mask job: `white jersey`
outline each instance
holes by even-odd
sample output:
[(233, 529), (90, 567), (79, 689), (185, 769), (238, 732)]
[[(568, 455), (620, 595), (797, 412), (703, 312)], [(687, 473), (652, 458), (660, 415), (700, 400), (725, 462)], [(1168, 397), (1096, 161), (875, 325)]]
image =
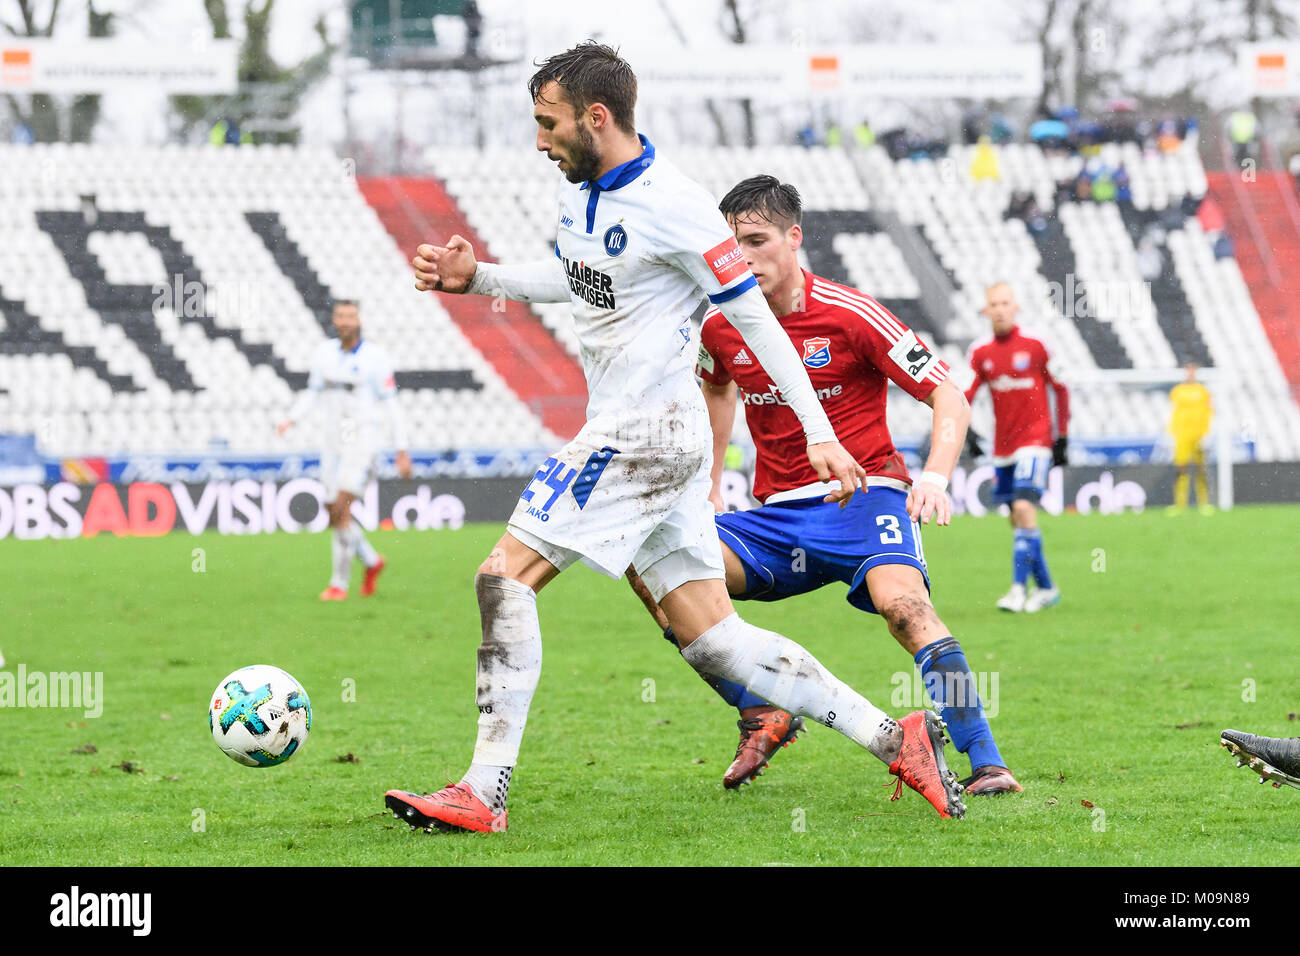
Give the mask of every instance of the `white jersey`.
[[(563, 266), (589, 391), (587, 422), (610, 437), (645, 446), (675, 446), (697, 429), (696, 441), (711, 442), (701, 396), (693, 374), (697, 347), (689, 318), (704, 293), (714, 304), (727, 301), (756, 285), (732, 232), (709, 193), (663, 158), (656, 158), (654, 147), (643, 136), (644, 154), (587, 184), (560, 183), (556, 254)], [(626, 431), (665, 421), (690, 424), (685, 433), (658, 440), (652, 431), (642, 443)]]
[(588, 183), (560, 183), (555, 259), (516, 267), (480, 263), (467, 291), (528, 301), (569, 301), (589, 391), (587, 423), (567, 445), (544, 461), (524, 491), (508, 524), (512, 534), (561, 570), (578, 559), (615, 578), (633, 564), (657, 601), (685, 581), (724, 577), (721, 551), (709, 499), (712, 435), (707, 410), (693, 371), (697, 349), (690, 318), (703, 293), (738, 327), (804, 422), (810, 442), (833, 441), (835, 436), (792, 343), (766, 304), (733, 234), (709, 193), (656, 154), (653, 146), (641, 136), (643, 154)]
[(372, 451), (382, 447), (384, 418), (391, 418), (393, 431), (392, 439), (394, 448), (405, 450), (407, 446), (404, 424), (396, 394), (395, 376), (391, 362), (382, 347), (363, 338), (351, 349), (344, 352), (338, 339), (329, 339), (318, 347), (313, 357), (306, 391), (299, 397), (288, 417), (296, 423), (320, 401), (325, 419), (322, 451), (337, 452), (348, 444)]

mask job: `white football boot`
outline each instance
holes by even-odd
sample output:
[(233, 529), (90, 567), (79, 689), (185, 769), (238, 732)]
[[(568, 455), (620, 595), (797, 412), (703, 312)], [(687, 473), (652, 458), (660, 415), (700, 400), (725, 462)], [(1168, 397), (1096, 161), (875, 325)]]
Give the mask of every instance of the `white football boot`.
[(1033, 613), (1059, 603), (1061, 599), (1059, 590), (1055, 588), (1047, 589), (1038, 588), (1026, 599), (1023, 610), (1028, 613)]
[(997, 607), (1004, 611), (1017, 613), (1025, 611), (1027, 602), (1026, 589), (1024, 585), (1013, 585), (1007, 593), (997, 601)]

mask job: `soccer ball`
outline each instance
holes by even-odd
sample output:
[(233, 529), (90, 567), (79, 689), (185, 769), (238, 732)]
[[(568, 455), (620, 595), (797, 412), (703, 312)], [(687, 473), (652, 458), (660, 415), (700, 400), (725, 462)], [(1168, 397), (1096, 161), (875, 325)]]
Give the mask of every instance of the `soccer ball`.
[(307, 694), (298, 681), (285, 671), (271, 665), (254, 665), (236, 670), (220, 682), (213, 694), (208, 713), (210, 731), (218, 747), (238, 763), (254, 767), (268, 767), (282, 764), (303, 747), (311, 725), (311, 706)]

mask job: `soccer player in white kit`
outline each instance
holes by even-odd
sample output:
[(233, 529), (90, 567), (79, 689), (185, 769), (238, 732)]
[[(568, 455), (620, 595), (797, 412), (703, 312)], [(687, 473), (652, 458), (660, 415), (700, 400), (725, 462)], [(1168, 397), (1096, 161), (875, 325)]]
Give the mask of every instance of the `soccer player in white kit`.
[(616, 579), (632, 565), (667, 615), (687, 661), (700, 670), (743, 683), (785, 709), (832, 727), (876, 755), (945, 817), (964, 814), (959, 783), (943, 762), (943, 724), (933, 712), (918, 711), (896, 722), (831, 674), (796, 642), (741, 621), (727, 594), (711, 502), (712, 437), (707, 411), (692, 371), (697, 348), (689, 318), (703, 292), (730, 319), (778, 386), (806, 429), (809, 461), (821, 479), (840, 482), (827, 499), (847, 502), (866, 474), (839, 444), (793, 347), (768, 306), (712, 196), (661, 157), (633, 125), (636, 77), (614, 50), (589, 41), (545, 61), (529, 83), (538, 129), (536, 146), (563, 171), (554, 257), (520, 267), (478, 263), (467, 240), (454, 235), (445, 247), (421, 244), (414, 261), (418, 289), (503, 296), (524, 301), (571, 302), (589, 390), (587, 421), (576, 437), (541, 466), (522, 494), (504, 535), (479, 569), (475, 582), (482, 624), (477, 677), (478, 739), (470, 769), (460, 781), (426, 797), (398, 789), (386, 793), (386, 805), (413, 828), (488, 832), (506, 829), (506, 797), (542, 660), (535, 594), (577, 559)]
[(385, 418), (390, 422), (398, 472), (404, 478), (410, 478), (410, 465), (404, 419), (397, 397), (394, 371), (388, 356), (378, 344), (361, 338), (359, 307), (355, 301), (341, 300), (334, 303), (332, 319), (339, 338), (323, 341), (313, 356), (308, 385), (277, 430), (282, 435), (309, 413), (323, 397), (326, 423), (322, 445), (321, 474), (332, 531), (332, 573), (329, 585), (319, 596), (322, 601), (346, 600), (353, 558), (359, 559), (366, 570), (361, 595), (373, 595), (377, 578), (387, 565), (352, 519), (350, 508), (375, 476), (381, 446), (380, 437)]

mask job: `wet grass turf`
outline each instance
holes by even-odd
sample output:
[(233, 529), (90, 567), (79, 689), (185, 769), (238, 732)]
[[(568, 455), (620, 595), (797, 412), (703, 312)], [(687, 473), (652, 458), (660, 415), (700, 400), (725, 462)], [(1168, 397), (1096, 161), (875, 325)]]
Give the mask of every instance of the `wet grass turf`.
[[(910, 790), (895, 804), (883, 765), (819, 725), (777, 757), (757, 784), (731, 794), (719, 782), (736, 746), (735, 717), (662, 639), (626, 586), (577, 567), (540, 597), (545, 663), (511, 793), (509, 830), (504, 834), (453, 836), (413, 834), (382, 808), (386, 788), (433, 790), (462, 774), (472, 751), (476, 717), (473, 695), (478, 623), (471, 578), (501, 527), (370, 536), (391, 563), (376, 598), (359, 599), (359, 570), (347, 603), (320, 605), (329, 554), (327, 537), (302, 535), (0, 542), (5, 672), (103, 672), (103, 716), (87, 719), (79, 709), (0, 708), (0, 857), (7, 865), (551, 864), (1073, 864), (1238, 865), (1289, 858), (1299, 794), (1258, 785), (1217, 746), (1224, 726), (1274, 735), (1300, 734), (1294, 572), (1300, 508), (1269, 507), (1169, 520), (1162, 514), (1044, 518), (1045, 549), (1064, 596), (1062, 605), (1034, 616), (1000, 614), (993, 606), (1009, 576), (1010, 533), (1002, 518), (967, 519), (925, 533), (936, 606), (991, 692), (992, 727), (1025, 793), (972, 800), (966, 820), (942, 821)], [(851, 609), (837, 586), (779, 604), (740, 605), (747, 619), (800, 640), (840, 677), (898, 717), (911, 708), (911, 662), (878, 620)], [(299, 677), (312, 697), (315, 724), (304, 750), (280, 769), (245, 769), (222, 755), (209, 738), (205, 709), (217, 681), (238, 666), (273, 662)], [(949, 747), (949, 759), (962, 776), (968, 764)]]

